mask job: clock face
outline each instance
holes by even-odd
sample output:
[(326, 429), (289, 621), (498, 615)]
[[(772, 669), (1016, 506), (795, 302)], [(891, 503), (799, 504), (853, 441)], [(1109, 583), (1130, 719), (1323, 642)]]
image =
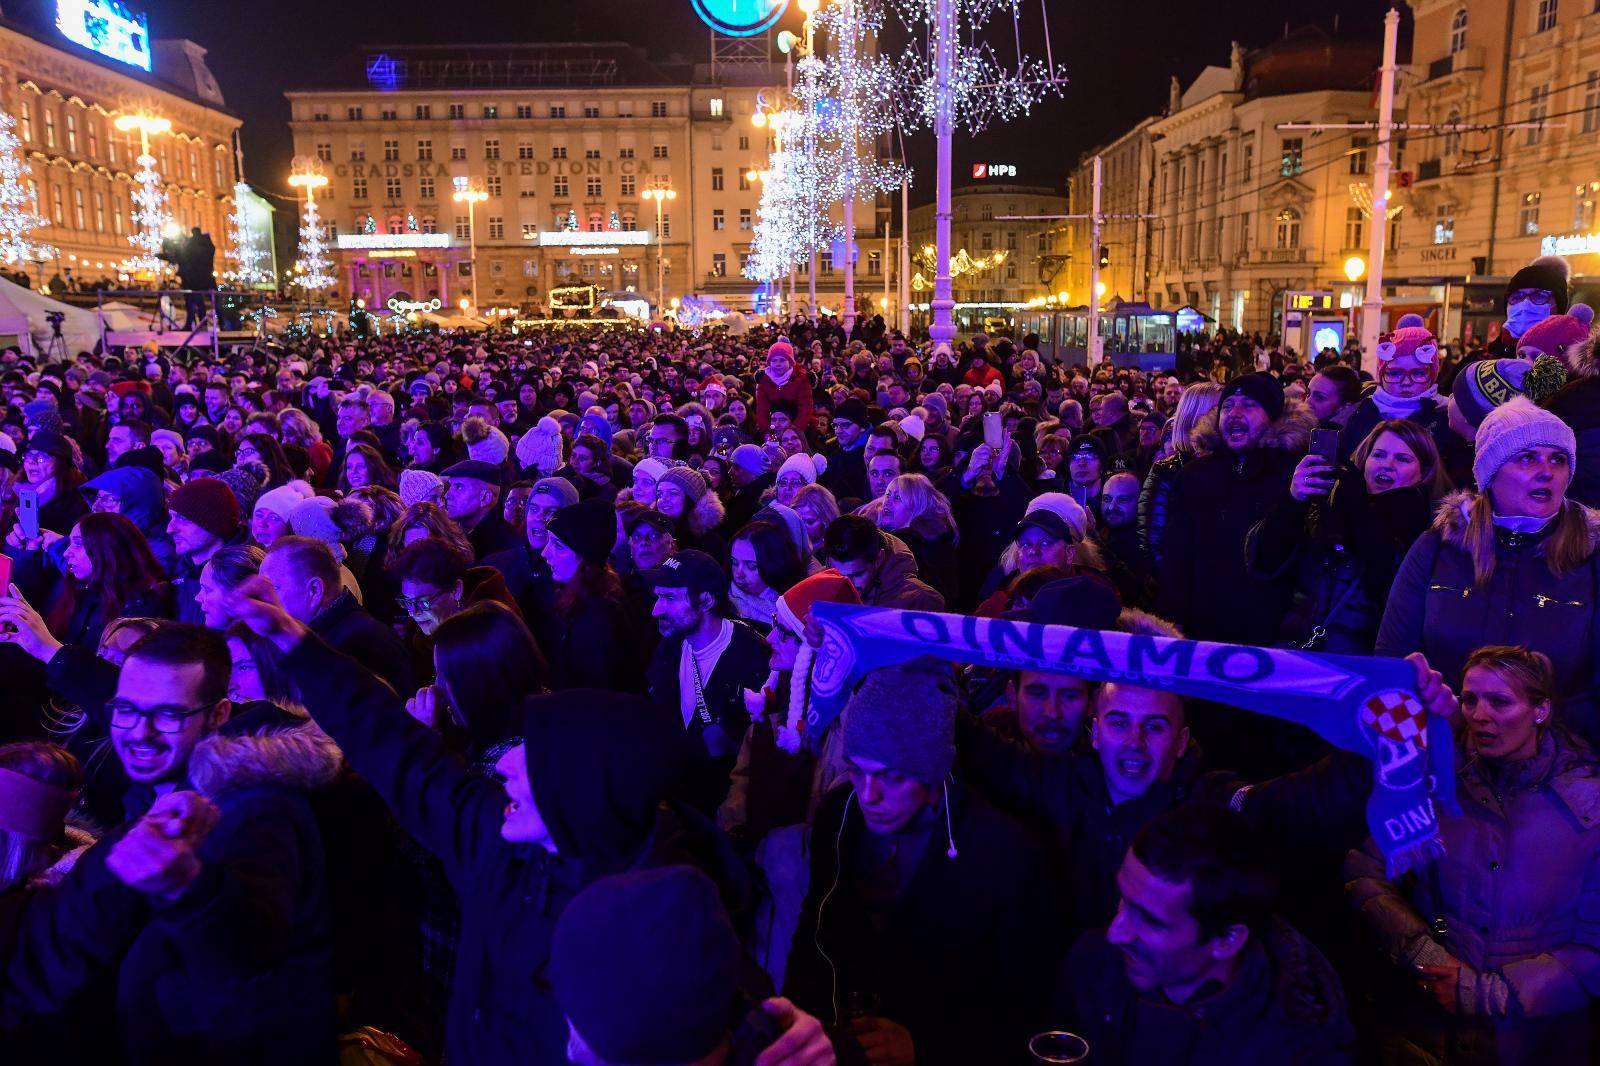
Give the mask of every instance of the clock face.
[(788, 4), (788, 0), (691, 0), (696, 12), (703, 21), (715, 31), (730, 36), (751, 36), (767, 30), (781, 17)]

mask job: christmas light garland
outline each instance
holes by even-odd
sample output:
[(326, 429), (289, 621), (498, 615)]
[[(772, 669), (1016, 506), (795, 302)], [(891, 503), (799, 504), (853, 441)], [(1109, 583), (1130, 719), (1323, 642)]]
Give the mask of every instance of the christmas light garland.
[(32, 231), (49, 225), (49, 221), (35, 211), (33, 199), (26, 186), (26, 180), (31, 174), (31, 168), (20, 155), (21, 142), (14, 130), (16, 120), (10, 113), (0, 111), (0, 262), (10, 265), (53, 258), (58, 254), (52, 246), (31, 239)]

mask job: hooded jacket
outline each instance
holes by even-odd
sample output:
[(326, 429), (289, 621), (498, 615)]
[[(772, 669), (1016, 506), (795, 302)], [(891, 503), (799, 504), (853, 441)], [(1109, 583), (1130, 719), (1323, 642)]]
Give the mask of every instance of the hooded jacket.
[(4, 1016), (9, 1025), (19, 1015), (41, 1018), (82, 1003), (81, 992), (104, 981), (114, 986), (118, 1062), (160, 1064), (334, 1062), (333, 945), (322, 839), (308, 794), (332, 782), (341, 763), (338, 748), (316, 727), (302, 727), (256, 735), (213, 735), (200, 743), (189, 760), (189, 782), (218, 805), (222, 818), (198, 849), (202, 873), (174, 904), (151, 900), (118, 882), (104, 864), (116, 832), (89, 851), (54, 893), (44, 895), (26, 915), (8, 967)]
[(1248, 573), (1244, 548), (1247, 535), (1287, 490), (1294, 469), (1304, 451), (1313, 419), (1307, 412), (1285, 414), (1269, 427), (1259, 446), (1238, 453), (1225, 447), (1188, 463), (1177, 476), (1168, 505), (1168, 514), (1161, 542), (1162, 556), (1156, 614), (1178, 625), (1187, 636), (1197, 639), (1261, 645), (1275, 641), (1293, 585), (1286, 579), (1262, 580)]
[(1431, 528), (1417, 539), (1403, 561), (1390, 592), (1375, 646), (1376, 655), (1400, 657), (1419, 650), (1452, 687), (1459, 687), (1463, 666), (1472, 651), (1489, 644), (1522, 645), (1550, 656), (1562, 698), (1559, 713), (1566, 724), (1591, 744), (1600, 741), (1600, 719), (1591, 693), (1597, 677), (1600, 612), (1596, 608), (1600, 585), (1600, 525), (1600, 512), (1581, 508), (1589, 528), (1592, 555), (1574, 572), (1558, 578), (1545, 560), (1546, 533), (1518, 534), (1496, 528), (1496, 566), (1485, 588), (1476, 588), (1472, 559), (1465, 546), (1467, 519), (1462, 509), (1475, 498), (1471, 493), (1454, 493), (1440, 502)]
[(1072, 949), (1062, 973), (1057, 999), (1059, 1013), (1053, 1024), (1067, 1027), (1088, 1041), (1096, 1062), (1116, 1066), (1139, 1066), (1153, 1063), (1181, 1066), (1325, 1066), (1352, 1063), (1355, 1038), (1338, 976), (1331, 965), (1308, 940), (1282, 920), (1271, 920), (1252, 932), (1233, 978), (1225, 987), (1204, 989), (1186, 1004), (1176, 1006), (1157, 993), (1141, 992), (1127, 980), (1122, 952), (1097, 931), (1085, 934)]
[(791, 423), (803, 432), (810, 428), (813, 415), (813, 389), (809, 372), (797, 362), (784, 385), (780, 386), (763, 369), (757, 382), (755, 397), (755, 421), (758, 432), (764, 436), (769, 430), (773, 402), (783, 400), (792, 403), (797, 409)]
[[(1421, 997), (1398, 993), (1377, 998), (1408, 1038), (1454, 1062), (1521, 1064), (1595, 1061), (1589, 1020), (1600, 971), (1600, 934), (1590, 913), (1600, 893), (1600, 768), (1593, 755), (1558, 729), (1546, 730), (1532, 759), (1498, 768), (1458, 745), (1456, 788), (1461, 814), (1439, 813), (1439, 829), (1445, 848), (1432, 873), (1407, 888), (1388, 879), (1374, 843), (1349, 854), (1347, 896), (1390, 964), (1408, 970), (1412, 964), (1464, 964), (1454, 1020)], [(1444, 920), (1442, 944), (1430, 935), (1433, 919)]]
[(84, 484), (80, 490), (86, 502), (91, 505), (99, 492), (104, 491), (120, 500), (120, 513), (132, 521), (144, 536), (153, 554), (169, 576), (176, 575), (178, 560), (167, 526), (169, 520), (162, 483), (155, 474), (141, 467), (131, 466), (110, 469)]
[[(562, 1062), (568, 1030), (546, 975), (554, 926), (566, 904), (590, 881), (614, 872), (683, 859), (685, 851), (732, 895), (735, 863), (696, 827), (692, 814), (661, 806), (680, 778), (683, 756), (681, 723), (640, 698), (588, 690), (571, 690), (529, 700), (523, 719), (528, 778), (553, 846), (508, 842), (500, 835), (507, 795), (499, 783), (474, 773), (448, 752), (441, 737), (406, 715), (399, 698), (365, 669), (310, 635), (288, 653), (283, 667), (305, 696), (312, 716), (339, 744), (353, 768), (379, 792), (402, 827), (440, 859), (461, 903), (461, 927), (446, 1032), (446, 1060), (488, 1066)], [(733, 900), (730, 913), (743, 913), (743, 901)]]
[(878, 607), (889, 607), (908, 610), (941, 611), (945, 609), (944, 596), (919, 578), (917, 560), (909, 547), (895, 535), (879, 531), (885, 548), (869, 586), (860, 596), (864, 605)]

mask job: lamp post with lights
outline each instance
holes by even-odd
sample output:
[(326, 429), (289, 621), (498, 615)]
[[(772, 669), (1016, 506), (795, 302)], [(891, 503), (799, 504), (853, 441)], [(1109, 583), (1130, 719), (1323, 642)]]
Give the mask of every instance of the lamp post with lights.
[(677, 192), (666, 185), (645, 189), (641, 198), (655, 203), (656, 223), (655, 235), (657, 248), (657, 267), (658, 283), (657, 306), (661, 310), (664, 306), (664, 253), (662, 228), (663, 222), (663, 202), (676, 199)]
[(476, 242), (475, 207), (488, 199), (488, 194), (480, 188), (468, 187), (465, 179), (458, 179), (459, 184), (452, 198), (455, 202), (467, 204), (468, 215), (469, 261), (471, 273), (471, 296), (474, 309), (478, 307), (478, 274), (476, 262)]
[(135, 228), (128, 241), (139, 251), (126, 263), (130, 273), (147, 271), (156, 279), (161, 271), (162, 231), (167, 223), (165, 197), (150, 149), (150, 138), (172, 132), (172, 124), (169, 119), (144, 113), (131, 113), (119, 116), (113, 123), (115, 129), (124, 133), (136, 131), (139, 135), (140, 151), (136, 161), (139, 168), (134, 176), (137, 186), (133, 196)]
[(294, 188), (305, 189), (306, 201), (300, 233), (299, 260), (296, 265), (296, 273), (303, 288), (309, 292), (330, 288), (334, 283), (326, 250), (325, 238), (315, 199), (316, 190), (327, 186), (330, 180), (323, 171), (318, 160), (307, 156), (297, 156), (292, 164), (292, 171), (287, 183)]

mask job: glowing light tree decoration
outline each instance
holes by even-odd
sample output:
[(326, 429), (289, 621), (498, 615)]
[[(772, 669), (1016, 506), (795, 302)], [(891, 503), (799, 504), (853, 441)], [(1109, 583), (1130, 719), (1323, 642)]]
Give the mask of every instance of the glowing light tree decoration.
[(130, 274), (145, 274), (158, 278), (164, 265), (160, 257), (165, 231), (171, 221), (167, 211), (167, 198), (155, 165), (156, 161), (150, 150), (150, 138), (172, 132), (170, 119), (140, 113), (118, 116), (113, 125), (120, 132), (139, 132), (140, 152), (136, 160), (138, 168), (134, 176), (136, 186), (132, 199), (132, 216), (133, 230), (128, 239), (137, 252), (123, 263), (123, 269)]
[[(937, 350), (950, 351), (955, 335), (949, 266), (950, 258), (952, 140), (957, 123), (973, 135), (995, 122), (1006, 122), (1028, 113), (1036, 102), (1059, 91), (1065, 80), (1054, 65), (1047, 23), (1026, 37), (1044, 41), (1046, 60), (1029, 59), (1022, 55), (1021, 0), (889, 0), (914, 39), (899, 62), (901, 118), (908, 130), (931, 127), (936, 137), (936, 274), (929, 332)], [(992, 19), (1003, 12), (1011, 14), (1017, 48), (1014, 66), (1002, 62), (996, 50), (984, 40), (984, 31)]]
[(302, 216), (299, 243), (299, 255), (296, 266), (299, 283), (308, 293), (332, 288), (336, 281), (332, 275), (325, 232), (315, 200), (315, 190), (327, 186), (329, 178), (321, 171), (320, 162), (313, 157), (297, 156), (293, 162), (289, 183), (291, 187), (304, 188), (306, 195), (306, 206)]
[(33, 201), (25, 182), (32, 170), (20, 154), (21, 141), (14, 130), (16, 120), (9, 112), (0, 111), (0, 262), (10, 265), (53, 258), (58, 254), (52, 246), (34, 240), (31, 236), (34, 230), (47, 226), (48, 220), (33, 210)]
[(235, 267), (227, 274), (228, 279), (241, 288), (272, 286), (275, 277), (270, 267), (271, 258), (270, 235), (263, 227), (258, 226), (251, 210), (251, 202), (255, 195), (248, 184), (241, 181), (234, 186), (234, 208), (229, 217), (228, 239)]

